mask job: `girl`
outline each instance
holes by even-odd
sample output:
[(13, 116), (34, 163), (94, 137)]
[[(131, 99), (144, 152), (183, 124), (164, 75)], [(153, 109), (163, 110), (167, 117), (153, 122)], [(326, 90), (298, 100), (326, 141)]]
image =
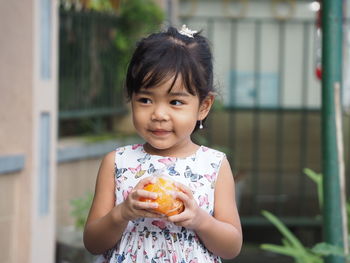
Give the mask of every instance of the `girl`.
[[(126, 80), (126, 89), (132, 108), (133, 123), (139, 135), (145, 140), (144, 144), (131, 145), (118, 148), (104, 157), (98, 173), (94, 198), (84, 231), (84, 244), (91, 253), (100, 255), (97, 262), (147, 262), (192, 263), (221, 262), (220, 258), (233, 258), (239, 253), (242, 243), (241, 227), (234, 196), (234, 180), (228, 161), (223, 153), (203, 146), (196, 145), (191, 139), (192, 132), (197, 128), (201, 129), (214, 100), (212, 55), (206, 38), (184, 26), (180, 31), (171, 27), (165, 32), (153, 34), (139, 42), (129, 65)], [(143, 190), (144, 186), (152, 182), (155, 174), (160, 171), (164, 171), (176, 181), (181, 191), (173, 196), (183, 201), (185, 209), (181, 214), (163, 217), (151, 211), (158, 206), (151, 202), (140, 202), (140, 198), (157, 199), (157, 194)]]

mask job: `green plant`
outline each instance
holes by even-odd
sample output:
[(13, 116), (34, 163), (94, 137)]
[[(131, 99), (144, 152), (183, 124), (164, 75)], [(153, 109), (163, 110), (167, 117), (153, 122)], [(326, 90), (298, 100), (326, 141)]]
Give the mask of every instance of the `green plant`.
[(301, 242), (284, 224), (284, 223), (271, 213), (267, 211), (262, 211), (262, 213), (279, 231), (283, 236), (282, 241), (282, 245), (266, 244), (262, 244), (261, 248), (275, 253), (282, 254), (288, 256), (293, 257), (296, 263), (322, 263), (323, 261), (322, 257), (316, 253), (309, 249), (304, 246)]
[(119, 62), (116, 73), (121, 81), (124, 77), (126, 72), (126, 67), (133, 51), (136, 43), (140, 37), (144, 36), (159, 29), (165, 17), (164, 13), (158, 5), (152, 0), (129, 0), (123, 2), (120, 9), (118, 27), (115, 36), (115, 40), (114, 40)]
[(90, 192), (86, 192), (85, 196), (73, 199), (70, 202), (72, 208), (71, 213), (71, 215), (74, 219), (74, 226), (75, 226), (77, 230), (83, 230), (88, 214), (92, 202), (93, 196), (94, 195)]
[[(350, 255), (345, 255), (343, 249), (339, 247), (323, 242), (315, 244), (312, 248), (308, 248), (289, 230), (285, 224), (274, 215), (267, 211), (262, 211), (262, 215), (270, 221), (278, 230), (283, 236), (282, 241), (282, 245), (268, 244), (262, 244), (260, 247), (263, 249), (274, 253), (281, 254), (294, 258), (296, 263), (324, 263), (324, 256), (339, 256), (344, 257), (348, 260), (350, 259)], [(322, 210), (323, 204), (323, 176), (311, 170), (312, 169), (304, 169), (304, 173), (316, 184), (320, 209)], [(350, 204), (348, 201), (347, 206), (347, 215), (350, 219)]]
[(89, 7), (90, 9), (102, 12), (114, 12), (114, 10), (110, 0), (90, 0), (89, 5)]
[(304, 172), (316, 185), (317, 189), (318, 199), (320, 210), (322, 210), (323, 206), (323, 178), (322, 174), (317, 173), (310, 169), (306, 168), (305, 167)]
[(114, 131), (115, 124), (118, 117), (124, 117), (127, 112), (127, 108), (123, 99), (124, 91), (123, 87), (128, 63), (138, 40), (152, 32), (159, 31), (165, 16), (163, 9), (153, 0), (60, 0), (60, 54), (59, 77), (60, 81), (59, 98), (59, 111), (66, 117), (60, 119), (59, 132), (61, 137), (66, 136), (100, 134)]

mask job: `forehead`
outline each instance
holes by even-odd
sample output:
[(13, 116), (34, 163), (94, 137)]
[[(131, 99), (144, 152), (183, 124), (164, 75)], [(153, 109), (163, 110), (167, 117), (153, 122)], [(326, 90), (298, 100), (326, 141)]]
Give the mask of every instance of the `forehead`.
[(193, 94), (187, 89), (182, 77), (181, 74), (176, 75), (173, 75), (166, 77), (156, 85), (152, 86), (144, 86), (140, 88), (138, 92), (145, 93), (143, 92), (152, 93), (158, 91), (166, 93), (171, 95), (180, 93), (185, 94), (191, 95), (192, 96), (196, 96), (196, 94)]

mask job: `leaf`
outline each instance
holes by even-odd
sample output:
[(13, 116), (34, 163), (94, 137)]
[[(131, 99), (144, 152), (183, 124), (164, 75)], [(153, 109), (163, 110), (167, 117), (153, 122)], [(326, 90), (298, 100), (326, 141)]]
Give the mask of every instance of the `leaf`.
[(295, 255), (295, 249), (278, 245), (270, 244), (263, 244), (259, 247), (261, 248), (268, 251), (275, 253), (282, 254), (288, 256), (294, 257)]
[(265, 210), (261, 212), (271, 223), (275, 225), (275, 226), (288, 241), (293, 247), (305, 250), (305, 248), (302, 244), (289, 229), (285, 226), (283, 222), (281, 221), (275, 216), (271, 213)]
[(322, 257), (314, 253), (310, 250), (305, 247), (299, 240), (284, 224), (284, 223), (271, 213), (267, 211), (262, 211), (262, 213), (281, 233), (284, 237), (282, 240), (282, 244), (285, 246), (281, 246), (270, 244), (265, 244), (261, 245), (262, 249), (292, 257), (295, 259), (296, 263), (323, 263)]
[(71, 214), (74, 219), (74, 224), (77, 229), (82, 230), (84, 227), (90, 207), (92, 202), (93, 196), (93, 194), (89, 192), (90, 193), (86, 193), (84, 197), (77, 198), (70, 201), (71, 207), (72, 207)]
[(318, 196), (319, 205), (321, 210), (322, 210), (323, 206), (323, 175), (321, 174), (319, 174), (308, 168), (306, 168), (305, 167), (304, 172), (310, 179), (316, 183), (317, 190)]

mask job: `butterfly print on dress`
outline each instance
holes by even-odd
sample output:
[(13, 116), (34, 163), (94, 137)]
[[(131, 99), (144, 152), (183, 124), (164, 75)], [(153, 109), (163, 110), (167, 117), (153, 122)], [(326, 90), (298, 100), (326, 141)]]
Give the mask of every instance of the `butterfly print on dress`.
[(135, 168), (131, 168), (130, 166), (129, 170), (135, 175), (135, 178), (139, 178), (143, 176), (145, 174), (146, 170), (141, 170), (141, 164), (140, 164)]
[(151, 155), (149, 154), (147, 154), (142, 158), (137, 159), (138, 162), (142, 164), (143, 164), (147, 161), (151, 159)]
[(120, 178), (127, 170), (127, 168), (119, 168), (121, 169), (117, 168), (116, 171), (116, 178)]
[(180, 173), (179, 172), (175, 170), (175, 165), (174, 165), (172, 166), (171, 166), (167, 168), (168, 172), (169, 175), (172, 176), (180, 176)]
[(147, 171), (148, 174), (153, 175), (160, 175), (164, 174), (164, 168), (160, 169), (156, 169), (152, 163), (151, 163)]
[(132, 150), (135, 150), (139, 147), (144, 146), (141, 144), (135, 144), (133, 145), (132, 146)]
[(175, 157), (170, 157), (166, 158), (160, 159), (157, 161), (162, 163), (167, 167), (174, 165), (174, 164), (177, 160), (177, 158)]
[(196, 174), (192, 172), (189, 166), (186, 166), (186, 171), (185, 169), (184, 175), (186, 178), (190, 178), (191, 180), (191, 182), (196, 182), (203, 177), (201, 176), (203, 175)]
[[(188, 157), (183, 158), (165, 157), (148, 154), (143, 148), (142, 144), (136, 144), (123, 147), (116, 151), (115, 158), (116, 203), (122, 203), (142, 176), (163, 174), (172, 176), (177, 181), (186, 185), (190, 188), (196, 201), (200, 207), (212, 215), (213, 213), (213, 199), (214, 195), (211, 186), (215, 183), (221, 161), (224, 155), (212, 149), (201, 146), (196, 153)], [(212, 254), (207, 250), (193, 231), (177, 226), (160, 218), (138, 218), (140, 219), (130, 221), (120, 241), (116, 247), (111, 249), (111, 258), (106, 254), (100, 262), (111, 263), (133, 262), (156, 263), (191, 263), (206, 262), (216, 263), (220, 262), (219, 258)]]

